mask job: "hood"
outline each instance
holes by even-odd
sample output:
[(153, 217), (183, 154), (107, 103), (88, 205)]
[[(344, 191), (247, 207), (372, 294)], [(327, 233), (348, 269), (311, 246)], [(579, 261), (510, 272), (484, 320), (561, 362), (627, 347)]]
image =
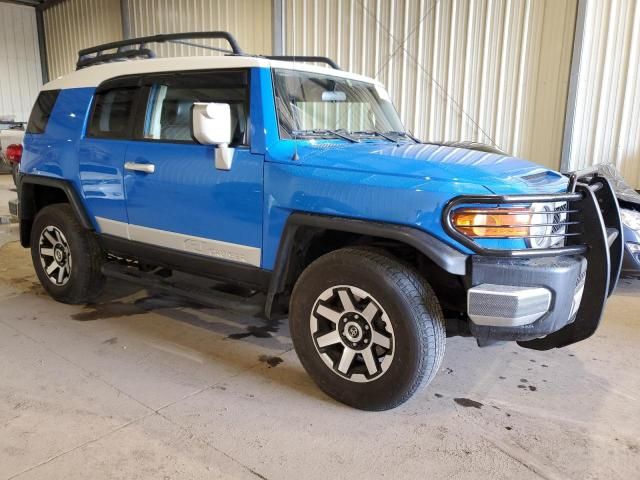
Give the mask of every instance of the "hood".
[[(568, 181), (563, 175), (523, 159), (475, 150), (430, 144), (364, 142), (360, 143), (339, 143), (323, 141), (298, 142), (297, 148), (298, 164), (307, 166), (338, 169), (399, 176), (407, 176), (449, 182), (454, 181), (481, 185), (496, 194), (541, 193), (557, 192), (566, 188)], [(295, 152), (294, 141), (282, 141), (276, 149), (269, 152), (270, 161), (290, 162)]]

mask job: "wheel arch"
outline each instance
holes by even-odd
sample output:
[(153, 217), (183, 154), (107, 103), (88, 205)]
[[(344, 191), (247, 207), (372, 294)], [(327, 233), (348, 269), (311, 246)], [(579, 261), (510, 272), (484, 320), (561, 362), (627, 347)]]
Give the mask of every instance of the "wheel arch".
[[(426, 232), (409, 226), (341, 217), (295, 212), (288, 217), (281, 237), (278, 251), (265, 302), (265, 316), (270, 319), (275, 313), (281, 313), (286, 307), (280, 299), (291, 292), (297, 273), (316, 258), (334, 249), (356, 244), (364, 239), (378, 241), (389, 241), (398, 246), (413, 249), (431, 262), (440, 270), (452, 276), (462, 276), (466, 274), (469, 256), (457, 250)], [(312, 239), (322, 234), (329, 241), (312, 243)], [(315, 247), (315, 251), (310, 253), (306, 250), (307, 246)], [(319, 247), (318, 243), (327, 243)]]
[(90, 230), (94, 229), (89, 216), (72, 183), (67, 180), (40, 176), (36, 175), (22, 174), (18, 180), (19, 213), (20, 225), (20, 242), (23, 247), (29, 247), (32, 226), (37, 213), (46, 206), (57, 203), (69, 203), (82, 227)]

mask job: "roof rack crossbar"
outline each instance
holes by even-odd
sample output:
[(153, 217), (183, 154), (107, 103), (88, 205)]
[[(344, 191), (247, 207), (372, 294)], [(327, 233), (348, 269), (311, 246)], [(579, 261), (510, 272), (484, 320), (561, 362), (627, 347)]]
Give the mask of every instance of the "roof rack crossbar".
[(337, 70), (341, 70), (338, 64), (330, 58), (321, 56), (295, 56), (288, 55), (284, 56), (265, 56), (265, 58), (275, 60), (279, 60), (296, 62), (296, 61), (308, 63), (323, 63), (328, 65)]
[[(237, 41), (229, 32), (223, 31), (192, 32), (161, 34), (107, 43), (80, 50), (76, 66), (76, 70), (95, 65), (108, 62), (136, 58), (155, 58), (154, 50), (149, 49), (146, 45), (150, 43), (176, 43), (220, 52), (233, 55), (243, 56), (247, 55), (240, 47)], [(287, 61), (325, 64), (340, 71), (338, 64), (328, 57), (318, 56), (303, 56), (283, 55), (281, 56), (266, 56), (262, 58)], [(226, 40), (229, 44), (231, 50), (185, 41), (194, 39), (211, 39)], [(114, 50), (116, 52), (108, 52)]]
[[(229, 32), (221, 31), (212, 31), (210, 32), (192, 32), (165, 34), (161, 34), (107, 43), (80, 50), (78, 53), (78, 60), (76, 66), (77, 70), (93, 65), (110, 61), (138, 57), (151, 58), (155, 57), (154, 52), (146, 47), (146, 43), (160, 43), (177, 41), (187, 39), (215, 39), (226, 40), (231, 47), (230, 51), (219, 49), (235, 55), (243, 55), (245, 54), (234, 37)], [(117, 49), (116, 53), (103, 53), (103, 51)], [(137, 46), (137, 48), (131, 49), (124, 49), (131, 46)]]

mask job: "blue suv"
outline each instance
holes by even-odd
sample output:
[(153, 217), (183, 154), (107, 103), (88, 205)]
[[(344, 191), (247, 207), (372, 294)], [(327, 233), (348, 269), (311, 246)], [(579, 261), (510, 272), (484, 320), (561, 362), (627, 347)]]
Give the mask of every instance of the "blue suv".
[[(179, 271), (243, 286), (264, 293), (266, 318), (289, 317), (292, 339), (302, 364), (321, 389), (339, 401), (361, 409), (382, 410), (399, 405), (435, 376), (443, 357), (447, 335), (473, 336), (481, 347), (497, 341), (516, 341), (521, 347), (542, 350), (565, 346), (593, 335), (620, 271), (623, 244), (617, 201), (607, 180), (593, 172), (564, 175), (478, 144), (424, 143), (406, 132), (385, 88), (378, 81), (340, 70), (330, 59), (315, 57), (264, 57), (245, 54), (226, 31), (152, 36), (107, 44), (80, 51), (77, 71), (44, 86), (34, 106), (26, 132), (19, 181), (21, 244), (29, 248), (40, 283), (55, 300), (73, 304), (93, 301), (114, 267), (168, 275)], [(155, 59), (149, 42), (181, 42), (186, 38), (226, 39), (231, 47), (227, 55)]]

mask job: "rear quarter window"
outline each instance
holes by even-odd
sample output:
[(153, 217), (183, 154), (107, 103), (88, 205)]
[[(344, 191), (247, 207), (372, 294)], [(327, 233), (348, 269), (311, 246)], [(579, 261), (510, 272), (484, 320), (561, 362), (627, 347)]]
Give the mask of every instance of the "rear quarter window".
[(100, 92), (96, 94), (92, 113), (87, 132), (87, 137), (108, 138), (117, 139), (132, 138), (132, 132), (133, 106), (136, 95), (140, 89), (136, 87), (121, 87)]
[(26, 133), (35, 134), (40, 134), (44, 133), (48, 122), (57, 99), (60, 92), (60, 90), (50, 90), (46, 91), (43, 91), (38, 95), (27, 124)]

